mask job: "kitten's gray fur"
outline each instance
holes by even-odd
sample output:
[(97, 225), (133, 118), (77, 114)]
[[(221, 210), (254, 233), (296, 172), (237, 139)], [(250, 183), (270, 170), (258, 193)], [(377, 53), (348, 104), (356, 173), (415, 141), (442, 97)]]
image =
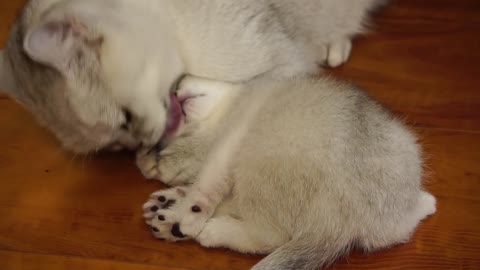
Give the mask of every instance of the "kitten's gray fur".
[[(386, 1), (382, 0), (266, 0), (136, 0), (30, 0), (12, 29), (5, 51), (0, 52), (0, 87), (30, 110), (42, 122), (55, 132), (66, 148), (79, 152), (89, 152), (117, 143), (132, 148), (140, 144), (151, 145), (159, 141), (168, 122), (169, 88), (181, 74), (186, 73), (213, 79), (235, 82), (244, 81), (263, 74), (275, 76), (290, 76), (296, 74), (317, 72), (316, 64), (326, 62), (333, 67), (347, 60), (351, 47), (350, 38), (364, 30), (368, 12)], [(124, 114), (125, 109), (133, 114), (133, 122), (129, 123), (129, 114)]]
[[(314, 269), (331, 263), (354, 247), (372, 251), (408, 241), (420, 221), (436, 211), (435, 198), (422, 189), (422, 164), (421, 153), (414, 134), (381, 106), (361, 91), (347, 84), (328, 79), (303, 78), (276, 80), (259, 80), (243, 85), (236, 85), (187, 77), (180, 87), (179, 95), (189, 96), (193, 103), (185, 104), (186, 122), (184, 133), (164, 149), (170, 152), (171, 158), (182, 162), (166, 169), (179, 172), (195, 155), (184, 156), (178, 149), (186, 148), (196, 149), (208, 157), (202, 165), (192, 186), (182, 186), (156, 192), (144, 206), (147, 223), (155, 227), (155, 236), (175, 241), (192, 237), (205, 247), (226, 247), (243, 252), (260, 253), (273, 253), (253, 268), (257, 270)], [(165, 197), (163, 201), (174, 199), (177, 203), (168, 209), (162, 209), (161, 196)], [(216, 108), (205, 111), (206, 103)], [(206, 154), (202, 143), (212, 150)], [(154, 204), (161, 210), (150, 212)], [(213, 102), (207, 102), (208, 97), (213, 97)]]

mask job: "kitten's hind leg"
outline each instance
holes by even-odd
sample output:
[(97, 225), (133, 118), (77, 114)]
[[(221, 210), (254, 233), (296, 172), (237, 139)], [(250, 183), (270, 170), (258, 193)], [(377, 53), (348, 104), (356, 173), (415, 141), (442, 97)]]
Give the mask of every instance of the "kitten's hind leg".
[(288, 241), (287, 237), (282, 235), (271, 228), (265, 228), (259, 225), (247, 221), (234, 218), (227, 215), (226, 216), (212, 217), (206, 224), (203, 230), (196, 238), (196, 239), (202, 246), (211, 248), (220, 247), (229, 248), (240, 252), (249, 253), (257, 253), (262, 254), (271, 252)]

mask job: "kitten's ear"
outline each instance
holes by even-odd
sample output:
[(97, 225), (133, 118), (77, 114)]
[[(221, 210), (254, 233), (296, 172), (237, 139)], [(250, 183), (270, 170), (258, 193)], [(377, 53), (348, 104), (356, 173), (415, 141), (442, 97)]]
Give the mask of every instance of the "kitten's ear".
[(9, 63), (7, 62), (6, 55), (4, 51), (0, 50), (0, 92), (13, 92), (14, 90), (14, 83), (13, 75), (11, 71), (11, 67)]
[(53, 67), (57, 69), (61, 72), (65, 72), (76, 53), (80, 48), (81, 44), (86, 37), (86, 29), (71, 22), (63, 21), (53, 21), (49, 22), (43, 23), (27, 33), (23, 45), (26, 52), (32, 59), (39, 62)]

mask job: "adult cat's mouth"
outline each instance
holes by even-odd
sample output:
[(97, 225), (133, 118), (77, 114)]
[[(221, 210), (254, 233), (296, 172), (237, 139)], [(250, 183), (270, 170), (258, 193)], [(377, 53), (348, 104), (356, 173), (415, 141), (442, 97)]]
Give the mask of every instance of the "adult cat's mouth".
[(182, 122), (183, 116), (183, 112), (182, 108), (181, 103), (176, 95), (172, 94), (171, 96), (170, 94), (170, 105), (168, 113), (168, 118), (166, 127), (164, 135), (164, 138), (173, 137), (178, 130)]

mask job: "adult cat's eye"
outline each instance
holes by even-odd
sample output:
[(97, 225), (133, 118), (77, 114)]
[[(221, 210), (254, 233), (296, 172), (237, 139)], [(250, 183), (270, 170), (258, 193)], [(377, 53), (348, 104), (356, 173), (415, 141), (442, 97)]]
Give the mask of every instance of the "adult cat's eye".
[(128, 130), (131, 122), (133, 118), (133, 117), (130, 111), (125, 109), (122, 110), (122, 111), (124, 115), (125, 121), (121, 126), (121, 129), (126, 130)]

